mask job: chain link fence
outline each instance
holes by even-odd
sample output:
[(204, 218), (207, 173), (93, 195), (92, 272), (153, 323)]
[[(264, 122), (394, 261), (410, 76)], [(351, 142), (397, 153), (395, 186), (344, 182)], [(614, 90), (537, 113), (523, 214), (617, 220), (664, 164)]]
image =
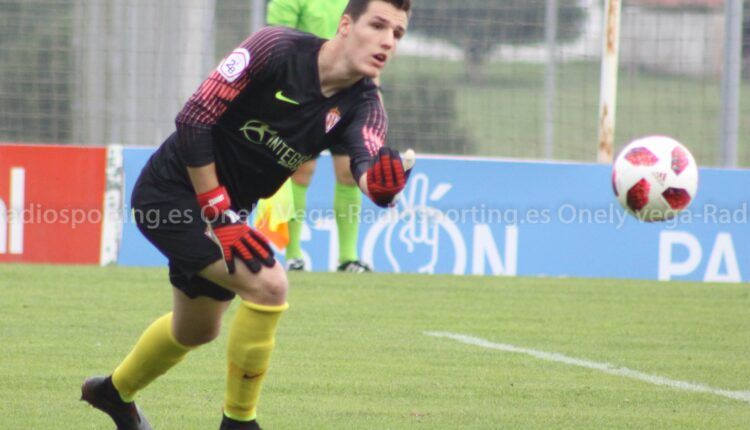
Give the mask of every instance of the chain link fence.
[[(409, 33), (382, 79), (386, 106), (391, 120), (390, 142), (397, 147), (414, 147), (419, 152), (525, 158), (592, 161), (596, 158), (604, 0), (415, 0)], [(172, 130), (174, 116), (188, 97), (220, 59), (249, 34), (258, 3), (247, 0), (101, 0), (0, 0), (0, 141), (32, 143), (158, 145)], [(633, 138), (647, 134), (671, 134), (691, 148), (701, 165), (720, 165), (720, 140), (722, 71), (725, 66), (725, 2), (713, 0), (633, 0), (622, 5), (619, 80), (615, 142), (616, 150)], [(737, 165), (750, 166), (747, 132), (750, 102), (740, 97)], [(747, 95), (748, 76), (732, 91)], [(744, 37), (743, 58), (750, 58), (750, 38)], [(550, 10), (555, 12), (554, 30), (550, 30)]]

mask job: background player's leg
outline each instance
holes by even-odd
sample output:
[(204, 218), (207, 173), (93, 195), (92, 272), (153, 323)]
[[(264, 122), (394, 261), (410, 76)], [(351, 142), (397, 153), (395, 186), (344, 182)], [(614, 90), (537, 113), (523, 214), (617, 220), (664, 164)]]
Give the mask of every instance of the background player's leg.
[(334, 209), (337, 224), (339, 245), (339, 270), (347, 270), (347, 266), (353, 265), (363, 269), (355, 271), (369, 271), (368, 267), (360, 263), (357, 249), (362, 199), (362, 194), (353, 177), (350, 170), (350, 158), (346, 155), (334, 155), (333, 159), (336, 181), (334, 195)]
[[(304, 214), (306, 210), (306, 194), (316, 166), (316, 160), (311, 160), (301, 165), (301, 166), (292, 176), (292, 188), (295, 211), (296, 214)], [(304, 216), (296, 217), (289, 221), (289, 243), (286, 249), (285, 256), (287, 260), (287, 269), (292, 270), (303, 270), (304, 266), (302, 262), (301, 239), (301, 231), (304, 220)]]
[(264, 268), (256, 274), (252, 273), (237, 259), (235, 275), (229, 275), (224, 267), (223, 262), (217, 262), (201, 272), (202, 276), (240, 295), (242, 302), (238, 308), (231, 325), (229, 336), (227, 355), (228, 359), (227, 382), (224, 407), (224, 416), (236, 421), (250, 421), (255, 419), (257, 405), (272, 351), (275, 345), (275, 332), (282, 312), (287, 309), (286, 297), (288, 286), (284, 269), (277, 263), (273, 268)]

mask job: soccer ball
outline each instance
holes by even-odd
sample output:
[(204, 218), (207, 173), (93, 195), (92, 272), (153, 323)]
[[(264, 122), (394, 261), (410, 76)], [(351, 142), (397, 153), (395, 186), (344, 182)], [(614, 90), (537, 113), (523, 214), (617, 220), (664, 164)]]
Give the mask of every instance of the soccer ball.
[(688, 207), (695, 195), (698, 183), (698, 172), (696, 163), (690, 151), (676, 140), (666, 136), (646, 136), (631, 142), (620, 152), (614, 163), (612, 173), (612, 184), (615, 195), (623, 207), (634, 216), (642, 221), (651, 222), (668, 220), (675, 217), (678, 213)]

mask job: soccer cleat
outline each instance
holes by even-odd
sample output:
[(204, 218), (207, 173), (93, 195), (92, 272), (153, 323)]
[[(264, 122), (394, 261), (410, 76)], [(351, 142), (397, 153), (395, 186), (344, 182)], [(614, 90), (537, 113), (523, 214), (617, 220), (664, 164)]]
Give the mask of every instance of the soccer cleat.
[(361, 273), (372, 272), (372, 268), (365, 263), (357, 260), (353, 260), (355, 261), (350, 261), (342, 263), (338, 266), (337, 270), (338, 272)]
[(112, 382), (110, 377), (99, 376), (90, 378), (86, 380), (81, 387), (81, 400), (88, 402), (91, 406), (104, 412), (110, 416), (117, 426), (117, 430), (153, 430), (148, 422), (134, 402), (128, 403), (124, 402), (120, 397)]
[(237, 421), (230, 418), (224, 415), (222, 420), (221, 425), (219, 430), (262, 430), (256, 420), (254, 420), (247, 422)]
[(294, 258), (292, 259), (288, 259), (286, 262), (286, 270), (289, 271), (305, 271), (305, 263), (303, 259), (299, 258)]

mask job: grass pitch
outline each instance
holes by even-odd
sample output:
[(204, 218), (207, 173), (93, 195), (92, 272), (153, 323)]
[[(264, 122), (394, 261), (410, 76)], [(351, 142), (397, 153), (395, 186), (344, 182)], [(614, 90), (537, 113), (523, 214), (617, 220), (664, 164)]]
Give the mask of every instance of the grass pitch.
[[(431, 331), (458, 333), (506, 344), (621, 366), (653, 375), (733, 391), (750, 391), (750, 287), (746, 285), (719, 285), (598, 280), (391, 275), (293, 274), (289, 310), (283, 318), (259, 413), (260, 424), (269, 429), (550, 429), (652, 428), (667, 429), (741, 429), (750, 424), (750, 403), (709, 393), (696, 393), (521, 355), (424, 335)], [(109, 419), (79, 401), (79, 385), (87, 375), (108, 373), (122, 359), (145, 327), (169, 309), (171, 297), (164, 269), (153, 269), (0, 265), (0, 429), (110, 429)], [(156, 429), (217, 429), (223, 395), (226, 330), (218, 340), (191, 353), (185, 361), (146, 389), (137, 399)], [(224, 321), (228, 323), (234, 311), (233, 305)]]

